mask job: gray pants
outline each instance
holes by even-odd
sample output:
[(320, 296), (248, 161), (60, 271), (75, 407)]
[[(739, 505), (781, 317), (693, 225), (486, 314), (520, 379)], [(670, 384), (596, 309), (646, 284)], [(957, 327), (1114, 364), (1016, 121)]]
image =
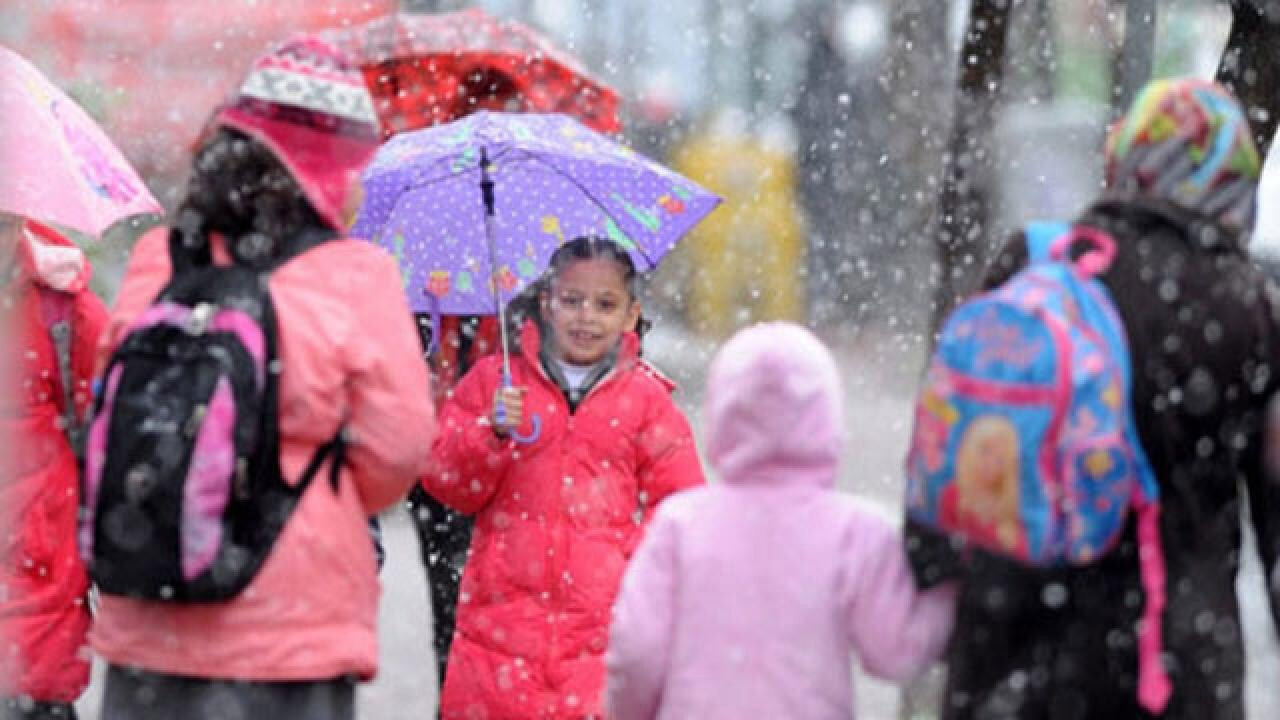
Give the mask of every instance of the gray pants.
[(173, 676), (113, 666), (109, 668), (104, 691), (102, 720), (347, 720), (355, 719), (353, 680), (346, 678), (306, 682), (255, 682)]

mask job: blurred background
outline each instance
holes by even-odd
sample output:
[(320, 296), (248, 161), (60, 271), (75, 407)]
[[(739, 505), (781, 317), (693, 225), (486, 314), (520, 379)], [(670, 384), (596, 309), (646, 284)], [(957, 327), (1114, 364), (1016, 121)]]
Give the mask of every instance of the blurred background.
[[(176, 203), (193, 141), (212, 108), (233, 88), (256, 53), (291, 33), (356, 23), (393, 12), (435, 12), (475, 5), (543, 30), (622, 95), (626, 139), (639, 150), (676, 167), (725, 196), (727, 202), (657, 275), (651, 293), (667, 316), (697, 333), (720, 337), (754, 319), (784, 317), (847, 333), (887, 326), (917, 332), (931, 302), (924, 280), (937, 271), (925, 224), (934, 206), (952, 106), (955, 58), (971, 7), (965, 0), (681, 0), (491, 0), (474, 3), (434, 0), (10, 0), (0, 6), (0, 41), (22, 53), (63, 86), (101, 122), (167, 207)], [(989, 147), (972, 180), (984, 188), (992, 238), (1028, 218), (1073, 215), (1098, 186), (1100, 150), (1126, 23), (1125, 5), (1107, 0), (1012, 0), (1005, 66)], [(1154, 73), (1213, 75), (1232, 17), (1224, 1), (1164, 0), (1152, 29)], [(99, 288), (110, 296), (126, 250), (144, 222), (120, 228), (98, 250)], [(730, 259), (709, 270), (709, 257)]]

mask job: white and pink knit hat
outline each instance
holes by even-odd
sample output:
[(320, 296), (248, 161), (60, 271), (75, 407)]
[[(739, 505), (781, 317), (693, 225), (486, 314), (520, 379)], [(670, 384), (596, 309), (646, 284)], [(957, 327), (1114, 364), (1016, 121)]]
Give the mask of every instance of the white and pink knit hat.
[(359, 176), (379, 144), (379, 132), (371, 98), (358, 66), (332, 45), (313, 36), (295, 36), (257, 60), (235, 95), (217, 113), (214, 124), (242, 131), (270, 149), (292, 174), (320, 216), (336, 230), (345, 231), (352, 215)]

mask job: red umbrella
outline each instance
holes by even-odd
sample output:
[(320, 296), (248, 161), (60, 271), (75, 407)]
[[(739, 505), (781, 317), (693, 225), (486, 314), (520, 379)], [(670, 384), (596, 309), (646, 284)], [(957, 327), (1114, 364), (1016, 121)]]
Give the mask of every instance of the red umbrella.
[(557, 48), (548, 38), (520, 23), (495, 17), (474, 8), (452, 13), (422, 15), (394, 14), (351, 28), (326, 32), (327, 38), (347, 51), (362, 65), (385, 135), (447, 122), (467, 114), (481, 95), (516, 98), (519, 111), (562, 112), (601, 132), (619, 132), (618, 96), (611, 88), (589, 74), (577, 59)]

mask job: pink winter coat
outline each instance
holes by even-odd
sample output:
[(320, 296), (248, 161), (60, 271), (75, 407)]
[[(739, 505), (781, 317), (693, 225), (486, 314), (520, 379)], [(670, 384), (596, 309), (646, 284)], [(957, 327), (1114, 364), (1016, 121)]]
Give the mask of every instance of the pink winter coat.
[(67, 239), (29, 222), (17, 240), (17, 275), (6, 288), (0, 281), (0, 322), (8, 321), (0, 348), (0, 366), (7, 368), (0, 396), (0, 696), (25, 696), (47, 702), (71, 702), (81, 694), (89, 679), (89, 663), (84, 647), (89, 618), (85, 595), (89, 584), (75, 544), (79, 492), (75, 457), (60, 423), (65, 398), (56, 351), (42, 304), (49, 303), (49, 318), (59, 302), (71, 328), (70, 354), (73, 396), (79, 418), (87, 410), (95, 347), (106, 320), (106, 308), (87, 286), (92, 271), (83, 253)]
[[(283, 473), (297, 479), (315, 450), (345, 424), (351, 438), (337, 495), (328, 482), (312, 482), (256, 577), (240, 595), (225, 603), (183, 605), (104, 596), (90, 637), (93, 648), (111, 663), (170, 674), (269, 681), (319, 680), (351, 673), (367, 679), (377, 671), (376, 620), (379, 588), (366, 518), (401, 498), (423, 470), (435, 429), (427, 372), (393, 258), (369, 243), (338, 239), (304, 253), (272, 274), (269, 283), (279, 321), (279, 357), (283, 366), (279, 394)], [(112, 317), (105, 346), (112, 347), (122, 339), (127, 323), (148, 305), (169, 277), (167, 230), (159, 229), (143, 237), (135, 248)]]
[(611, 720), (768, 718), (772, 720), (852, 717), (852, 656), (871, 674), (894, 681), (907, 680), (940, 654), (952, 626), (954, 599), (952, 587), (917, 594), (897, 532), (887, 521), (833, 490), (843, 437), (838, 376), (828, 351), (811, 334), (795, 325), (758, 325), (731, 339), (712, 365), (705, 416), (708, 459), (724, 482), (675, 495), (663, 503), (627, 571), (615, 608), (607, 661), (606, 706)]

